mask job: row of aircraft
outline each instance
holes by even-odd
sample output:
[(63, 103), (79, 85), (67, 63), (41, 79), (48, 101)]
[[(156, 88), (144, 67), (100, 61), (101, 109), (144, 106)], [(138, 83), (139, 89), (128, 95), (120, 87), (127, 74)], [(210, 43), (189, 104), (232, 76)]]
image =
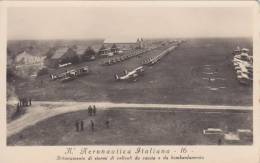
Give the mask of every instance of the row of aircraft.
[(170, 53), (168, 52), (170, 52), (176, 48), (176, 46), (173, 46), (169, 48), (164, 51), (158, 55), (154, 57), (151, 57), (147, 59), (142, 62), (143, 65), (152, 65), (160, 61), (161, 59), (162, 58), (166, 55)]
[(245, 84), (247, 85), (251, 83), (252, 83), (253, 79), (253, 60), (252, 56), (249, 55), (249, 50), (245, 48), (241, 49), (238, 47), (237, 49), (233, 51), (234, 56), (233, 61), (234, 68), (236, 72), (237, 76), (237, 78), (241, 84)]
[(109, 60), (104, 61), (102, 65), (107, 65), (107, 66), (115, 64), (129, 59), (140, 55), (153, 50), (160, 47), (161, 46), (156, 46), (158, 47), (154, 47), (143, 49), (138, 49), (130, 51), (129, 54), (125, 55), (115, 58), (107, 59)]
[[(138, 67), (129, 72), (126, 70), (125, 70), (123, 75), (121, 76), (120, 76), (117, 74), (115, 74), (115, 80), (118, 81), (137, 81), (137, 78), (144, 75), (144, 66), (139, 66), (141, 67)], [(148, 64), (144, 64), (144, 63), (143, 61), (143, 65), (152, 65), (158, 62), (162, 57), (166, 55), (170, 52), (176, 48), (176, 46), (172, 46), (155, 57), (150, 59), (147, 63)]]
[(127, 55), (124, 55), (116, 58), (105, 60), (107, 61), (104, 61), (103, 65), (108, 65), (106, 66), (110, 65), (114, 65), (113, 64), (121, 62), (129, 59), (133, 57), (135, 57), (144, 53), (148, 51), (149, 50), (139, 49), (137, 50), (135, 50), (131, 52)]

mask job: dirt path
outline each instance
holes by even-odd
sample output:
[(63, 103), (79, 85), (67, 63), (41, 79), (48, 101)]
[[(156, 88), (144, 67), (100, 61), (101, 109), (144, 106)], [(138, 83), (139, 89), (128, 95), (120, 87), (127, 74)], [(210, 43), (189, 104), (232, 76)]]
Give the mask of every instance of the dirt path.
[[(77, 111), (82, 110), (86, 110), (89, 105), (95, 105), (99, 109), (116, 108), (114, 107), (129, 109), (129, 108), (142, 109), (165, 109), (198, 110), (205, 110), (224, 111), (228, 110), (243, 111), (252, 110), (252, 107), (248, 106), (227, 106), (205, 105), (184, 105), (162, 104), (139, 104), (119, 103), (101, 102), (97, 103), (91, 102), (60, 102), (40, 101), (34, 101), (32, 106), (28, 108), (27, 113), (23, 116), (7, 124), (7, 135), (8, 137), (21, 131), (27, 127), (34, 125), (39, 122), (50, 117), (69, 112)], [(12, 104), (13, 102), (9, 100), (8, 104)]]

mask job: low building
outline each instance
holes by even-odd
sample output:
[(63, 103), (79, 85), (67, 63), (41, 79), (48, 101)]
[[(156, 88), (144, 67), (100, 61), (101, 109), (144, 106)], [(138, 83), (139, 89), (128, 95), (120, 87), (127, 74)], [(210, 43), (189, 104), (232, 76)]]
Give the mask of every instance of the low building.
[(103, 44), (99, 50), (98, 53), (98, 55), (102, 57), (107, 57), (112, 56), (115, 54), (111, 52), (111, 48), (108, 48)]
[(104, 41), (104, 46), (109, 47), (107, 48), (112, 48), (112, 46), (116, 46), (119, 50), (128, 50), (140, 48), (144, 48), (145, 45), (144, 42), (143, 38), (109, 38)]
[(18, 65), (25, 65), (38, 64), (43, 63), (43, 62), (45, 58), (45, 57), (38, 56), (34, 56), (25, 51), (22, 51), (24, 52), (18, 54), (15, 58), (15, 63)]

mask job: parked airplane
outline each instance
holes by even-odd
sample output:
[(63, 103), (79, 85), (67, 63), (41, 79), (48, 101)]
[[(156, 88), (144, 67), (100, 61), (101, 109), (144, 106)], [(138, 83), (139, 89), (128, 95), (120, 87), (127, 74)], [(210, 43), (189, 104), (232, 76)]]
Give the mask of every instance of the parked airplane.
[(128, 73), (126, 69), (124, 72), (124, 75), (119, 77), (116, 73), (115, 76), (116, 81), (125, 80), (136, 81), (139, 76), (143, 75), (144, 71), (144, 70), (143, 66), (141, 66), (137, 68), (129, 72)]
[(88, 66), (83, 66), (85, 67), (79, 67), (81, 68), (67, 70), (64, 72), (56, 74), (50, 74), (50, 77), (52, 80), (61, 79), (62, 82), (73, 80), (81, 76), (85, 75), (89, 73), (89, 69)]

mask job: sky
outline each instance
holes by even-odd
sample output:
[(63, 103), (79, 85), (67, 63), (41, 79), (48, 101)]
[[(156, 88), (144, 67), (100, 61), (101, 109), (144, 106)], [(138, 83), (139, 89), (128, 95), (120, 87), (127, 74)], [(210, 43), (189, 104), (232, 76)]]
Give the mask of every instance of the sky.
[(155, 38), (194, 37), (249, 37), (253, 35), (253, 13), (252, 8), (240, 7), (231, 7), (227, 8), (221, 7), (212, 8), (188, 7), (184, 8), (178, 7), (13, 7), (8, 9), (7, 26), (8, 39), (82, 39), (105, 38), (123, 38), (132, 37)]

